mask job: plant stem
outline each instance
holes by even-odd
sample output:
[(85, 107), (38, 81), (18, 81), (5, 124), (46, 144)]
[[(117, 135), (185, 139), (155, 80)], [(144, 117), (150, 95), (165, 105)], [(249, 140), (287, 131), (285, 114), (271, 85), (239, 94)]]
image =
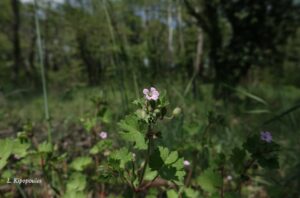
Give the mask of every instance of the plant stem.
[[(244, 168), (244, 169), (241, 175), (247, 174), (246, 173), (250, 167), (254, 164), (256, 160), (254, 159), (252, 159)], [(237, 186), (237, 190), (240, 195), (241, 195), (241, 191), (243, 182), (240, 178), (240, 180)]]
[(224, 167), (222, 164), (221, 171), (221, 175), (222, 179), (221, 190), (220, 194), (221, 198), (224, 198)]
[(34, 0), (34, 6), (35, 18), (35, 22), (37, 38), (37, 43), (39, 59), (41, 72), (42, 82), (43, 92), (44, 104), (45, 118), (47, 122), (48, 126), (48, 142), (51, 143), (52, 141), (51, 132), (49, 111), (48, 102), (47, 89), (44, 65), (44, 58), (42, 46), (40, 29), (37, 11), (38, 6), (37, 4), (37, 0)]
[[(149, 161), (151, 149), (152, 141), (152, 137), (150, 134), (148, 141), (147, 155), (146, 158), (143, 169), (142, 170), (141, 176), (140, 177), (139, 184), (141, 185), (143, 181), (146, 169)], [(150, 128), (151, 128), (149, 125), (148, 133), (150, 132)]]

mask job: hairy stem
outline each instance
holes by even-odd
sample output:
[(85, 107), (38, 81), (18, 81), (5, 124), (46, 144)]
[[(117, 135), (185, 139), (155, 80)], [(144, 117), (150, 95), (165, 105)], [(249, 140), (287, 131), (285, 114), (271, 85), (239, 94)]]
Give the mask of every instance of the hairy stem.
[(149, 137), (148, 143), (147, 154), (146, 158), (142, 171), (139, 182), (140, 186), (141, 185), (143, 181), (146, 169), (149, 161), (151, 149), (152, 141), (152, 137)]

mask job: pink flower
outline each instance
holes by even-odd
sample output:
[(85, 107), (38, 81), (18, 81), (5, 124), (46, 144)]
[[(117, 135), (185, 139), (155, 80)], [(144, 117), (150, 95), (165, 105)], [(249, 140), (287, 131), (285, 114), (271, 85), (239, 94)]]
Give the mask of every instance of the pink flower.
[(190, 162), (188, 160), (184, 160), (183, 164), (185, 165), (183, 166), (190, 166)]
[(102, 139), (106, 139), (108, 135), (107, 136), (107, 132), (103, 131), (99, 133), (100, 138)]
[(266, 131), (267, 132), (261, 132), (261, 140), (262, 140), (268, 143), (272, 142), (272, 134), (270, 132)]
[(156, 101), (157, 100), (159, 96), (159, 92), (153, 87), (151, 87), (150, 90), (145, 88), (143, 91), (145, 97), (148, 101), (152, 100)]

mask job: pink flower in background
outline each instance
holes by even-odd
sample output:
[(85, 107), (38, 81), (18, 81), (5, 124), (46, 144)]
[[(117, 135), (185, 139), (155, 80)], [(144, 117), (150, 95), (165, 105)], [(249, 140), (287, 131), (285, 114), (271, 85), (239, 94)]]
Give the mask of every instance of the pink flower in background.
[(272, 134), (270, 132), (266, 131), (267, 132), (261, 132), (261, 140), (266, 141), (264, 142), (270, 143), (272, 140)]
[(190, 166), (190, 162), (188, 160), (184, 160), (183, 164), (185, 165), (183, 166)]
[(102, 139), (106, 139), (108, 135), (106, 134), (108, 133), (103, 131), (99, 133), (100, 138)]
[(159, 92), (153, 87), (151, 87), (150, 90), (145, 88), (143, 91), (144, 94), (146, 99), (150, 101), (151, 100), (157, 101), (155, 100), (157, 100), (159, 96)]

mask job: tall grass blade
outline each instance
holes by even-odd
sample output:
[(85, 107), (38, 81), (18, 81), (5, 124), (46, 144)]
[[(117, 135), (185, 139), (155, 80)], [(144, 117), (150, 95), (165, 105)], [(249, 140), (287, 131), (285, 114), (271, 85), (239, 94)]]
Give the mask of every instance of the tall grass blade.
[(44, 104), (45, 118), (48, 124), (48, 142), (51, 143), (52, 141), (51, 133), (50, 120), (49, 110), (48, 101), (47, 87), (45, 73), (44, 61), (44, 57), (42, 45), (40, 29), (37, 10), (38, 10), (37, 0), (34, 0), (34, 5), (35, 19), (35, 23), (37, 38), (37, 44), (39, 60), (42, 81), (43, 93)]

